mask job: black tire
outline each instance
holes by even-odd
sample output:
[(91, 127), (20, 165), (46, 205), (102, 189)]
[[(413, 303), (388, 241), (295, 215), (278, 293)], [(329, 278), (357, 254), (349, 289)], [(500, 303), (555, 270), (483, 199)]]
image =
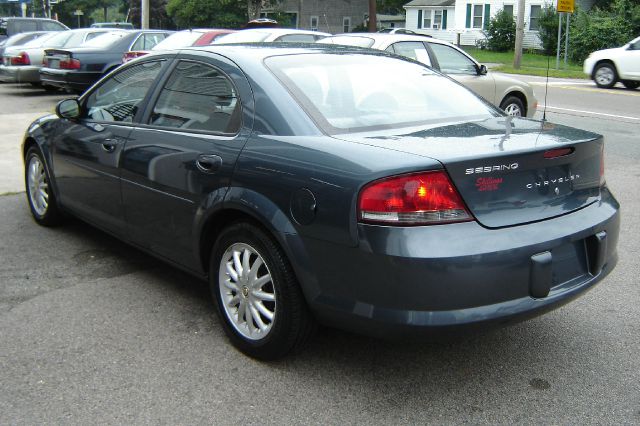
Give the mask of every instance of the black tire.
[(613, 87), (616, 83), (618, 79), (617, 72), (614, 65), (610, 63), (599, 63), (595, 68), (593, 72), (593, 79), (597, 86), (601, 88), (609, 88)]
[[(40, 150), (36, 147), (31, 147), (27, 152), (25, 159), (25, 184), (27, 200), (33, 217), (36, 222), (43, 226), (56, 226), (63, 222), (63, 216), (58, 207), (56, 198), (54, 193), (51, 189), (50, 183), (51, 181), (49, 172)], [(32, 193), (33, 189), (29, 182), (29, 174), (31, 170), (32, 162), (37, 159), (38, 163), (42, 165), (42, 173), (44, 173), (44, 178), (43, 183), (46, 184), (46, 189), (43, 188), (47, 195), (47, 203), (46, 207), (38, 206), (36, 201), (37, 195)], [(34, 168), (36, 164), (34, 161)]]
[(48, 92), (55, 92), (59, 90), (59, 88), (55, 86), (47, 85), (42, 85), (42, 88)]
[(521, 99), (515, 96), (508, 96), (501, 102), (500, 107), (503, 111), (509, 115), (526, 117), (527, 112)]
[[(213, 249), (210, 262), (210, 290), (217, 307), (218, 313), (225, 332), (235, 347), (248, 356), (263, 360), (273, 360), (299, 350), (308, 340), (316, 328), (315, 320), (307, 305), (298, 282), (290, 264), (283, 251), (275, 241), (257, 226), (242, 221), (225, 228), (218, 237)], [(259, 255), (271, 278), (266, 291), (274, 293), (273, 312), (273, 319), (270, 323), (270, 328), (263, 337), (251, 338), (245, 336), (240, 328), (240, 314), (235, 322), (229, 317), (233, 315), (233, 307), (225, 307), (222, 292), (227, 292), (226, 297), (236, 298), (251, 306), (251, 298), (254, 293), (244, 285), (242, 290), (231, 290), (222, 283), (219, 268), (232, 248), (245, 245), (255, 251), (256, 259)], [(242, 285), (241, 279), (234, 280), (225, 269), (222, 276), (228, 276), (230, 281)], [(258, 321), (251, 320), (251, 325), (256, 332)], [(249, 330), (249, 323), (244, 315), (246, 328), (245, 333)], [(237, 304), (236, 313), (241, 311), (241, 305)]]
[(639, 87), (640, 87), (640, 81), (624, 80), (622, 80), (623, 85), (628, 89), (633, 90)]

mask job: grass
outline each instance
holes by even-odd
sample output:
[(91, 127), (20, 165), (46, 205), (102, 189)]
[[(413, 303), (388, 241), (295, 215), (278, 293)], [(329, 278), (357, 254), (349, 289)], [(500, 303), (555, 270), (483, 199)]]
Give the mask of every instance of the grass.
[(481, 63), (499, 64), (496, 66), (492, 66), (492, 70), (506, 73), (542, 76), (546, 76), (547, 70), (547, 66), (549, 66), (549, 77), (588, 79), (587, 75), (583, 73), (581, 65), (569, 62), (565, 67), (563, 57), (561, 57), (559, 70), (555, 69), (556, 57), (552, 57), (537, 53), (529, 53), (523, 52), (521, 64), (521, 68), (516, 70), (513, 66), (514, 52), (496, 52), (469, 47), (463, 49)]

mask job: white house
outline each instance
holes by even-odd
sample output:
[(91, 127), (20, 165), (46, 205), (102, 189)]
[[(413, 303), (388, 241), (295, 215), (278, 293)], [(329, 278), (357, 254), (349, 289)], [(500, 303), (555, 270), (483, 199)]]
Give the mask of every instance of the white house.
[[(515, 17), (517, 16), (517, 0), (413, 0), (405, 5), (406, 15), (406, 28), (450, 42), (463, 45), (475, 45), (477, 40), (484, 39), (483, 29), (487, 26), (490, 19), (495, 16), (497, 12), (503, 9)], [(538, 20), (543, 7), (548, 4), (556, 4), (545, 0), (525, 0), (525, 29), (523, 47), (528, 48), (540, 48), (541, 44), (538, 35)], [(590, 8), (595, 0), (576, 1), (582, 8)]]

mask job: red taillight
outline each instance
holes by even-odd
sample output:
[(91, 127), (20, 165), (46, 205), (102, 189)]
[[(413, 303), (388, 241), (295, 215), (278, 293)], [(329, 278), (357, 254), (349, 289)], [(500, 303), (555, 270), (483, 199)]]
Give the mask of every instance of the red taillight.
[(551, 159), (569, 155), (574, 152), (575, 149), (572, 147), (568, 148), (562, 148), (549, 150), (544, 153), (543, 156), (546, 159)]
[(18, 56), (15, 56), (11, 58), (11, 65), (30, 65), (30, 59), (27, 53), (25, 52), (20, 52)]
[(80, 61), (77, 59), (70, 58), (66, 59), (61, 59), (59, 62), (59, 68), (62, 69), (75, 70), (80, 69), (81, 65)]
[(361, 222), (409, 225), (421, 225), (468, 221), (473, 219), (445, 171), (433, 171), (387, 178), (373, 182), (364, 187), (359, 196), (358, 205), (358, 217)]
[(139, 57), (146, 55), (149, 52), (141, 51), (128, 51), (123, 55), (122, 62), (125, 63)]

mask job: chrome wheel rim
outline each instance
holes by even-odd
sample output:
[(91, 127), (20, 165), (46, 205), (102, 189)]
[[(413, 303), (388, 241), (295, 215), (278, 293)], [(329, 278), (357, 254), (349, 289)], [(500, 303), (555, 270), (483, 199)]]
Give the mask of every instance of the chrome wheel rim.
[(596, 71), (595, 75), (595, 79), (598, 84), (603, 85), (609, 85), (613, 82), (614, 78), (614, 75), (613, 70), (608, 67), (601, 67)]
[(507, 115), (514, 116), (522, 116), (522, 112), (520, 108), (517, 104), (512, 103), (512, 104), (507, 105), (505, 109), (504, 110)]
[(220, 262), (219, 271), (219, 289), (222, 303), (226, 316), (236, 331), (249, 340), (259, 340), (265, 338), (269, 333), (274, 323), (276, 312), (276, 295), (271, 274), (261, 255), (250, 245), (243, 243), (235, 243), (225, 251)]
[(47, 213), (49, 196), (48, 191), (48, 184), (45, 170), (43, 164), (37, 156), (32, 156), (27, 167), (27, 183), (31, 205), (38, 216), (43, 216)]

